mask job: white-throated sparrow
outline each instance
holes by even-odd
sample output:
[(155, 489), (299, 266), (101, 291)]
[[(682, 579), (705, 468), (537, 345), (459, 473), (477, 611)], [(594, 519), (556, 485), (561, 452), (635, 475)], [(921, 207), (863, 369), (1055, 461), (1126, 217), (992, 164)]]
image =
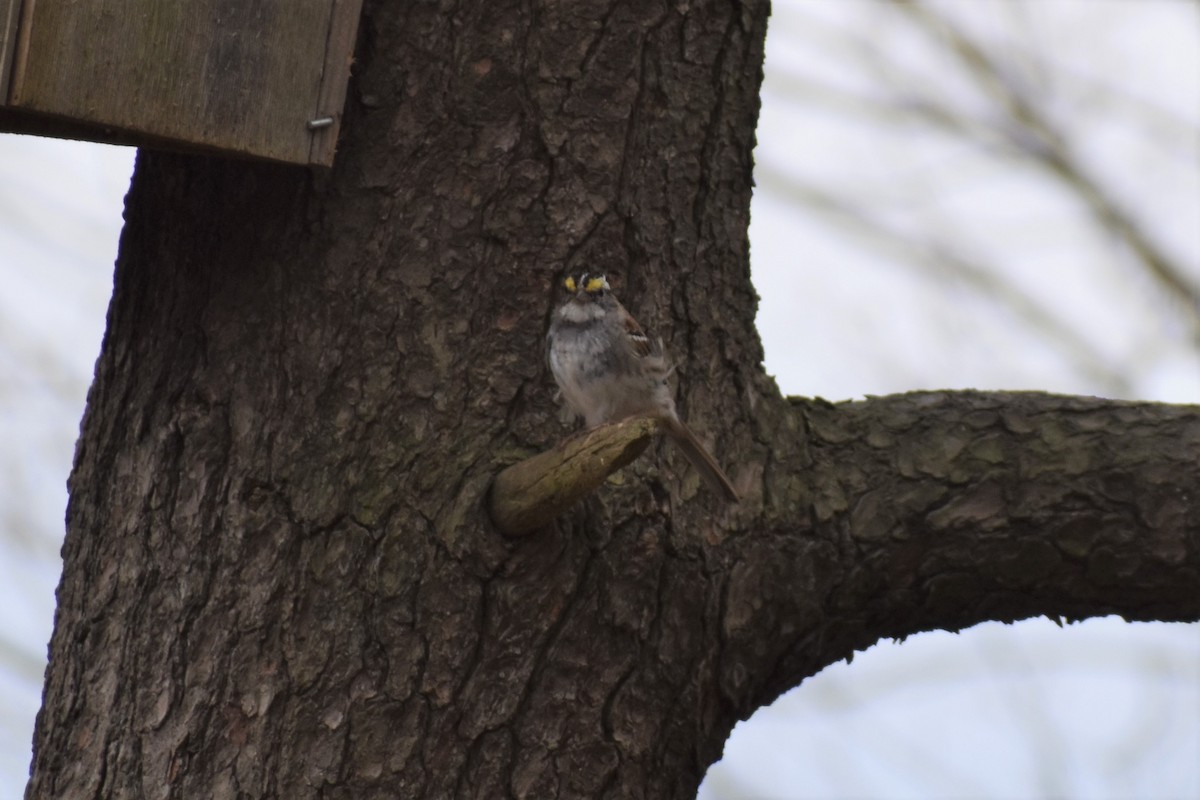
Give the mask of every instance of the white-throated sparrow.
[(570, 296), (553, 314), (547, 338), (549, 366), (569, 408), (583, 418), (588, 428), (638, 415), (658, 418), (666, 431), (710, 487), (729, 501), (738, 502), (739, 496), (724, 472), (688, 427), (679, 419), (667, 379), (672, 371), (664, 356), (661, 340), (652, 341), (628, 311), (615, 299), (605, 275), (585, 274), (577, 279), (569, 276), (563, 284)]

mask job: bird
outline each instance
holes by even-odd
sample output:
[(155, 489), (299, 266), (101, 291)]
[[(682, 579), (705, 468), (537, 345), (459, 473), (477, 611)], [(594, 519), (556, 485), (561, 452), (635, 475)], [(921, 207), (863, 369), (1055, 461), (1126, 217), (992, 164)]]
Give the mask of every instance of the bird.
[(568, 409), (582, 418), (588, 429), (634, 416), (654, 417), (712, 490), (728, 502), (738, 502), (740, 498), (728, 476), (688, 426), (678, 416), (668, 379), (672, 371), (663, 350), (661, 339), (654, 340), (618, 300), (604, 274), (587, 273), (567, 277), (562, 284), (568, 297), (554, 311), (547, 335), (547, 355), (550, 368)]

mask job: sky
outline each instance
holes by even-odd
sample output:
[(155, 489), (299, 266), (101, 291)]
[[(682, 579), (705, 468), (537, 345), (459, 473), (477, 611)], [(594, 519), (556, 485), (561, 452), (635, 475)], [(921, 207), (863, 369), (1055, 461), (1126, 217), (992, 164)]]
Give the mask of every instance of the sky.
[[(752, 272), (762, 300), (759, 317), (768, 369), (786, 393), (841, 399), (933, 388), (1032, 389), (1194, 404), (1200, 397), (1199, 346), (1177, 301), (1157, 286), (1115, 238), (1098, 230), (1079, 201), (993, 133), (1006, 125), (986, 93), (960, 76), (934, 35), (871, 0), (779, 0), (771, 23), (751, 227)], [(932, 633), (877, 645), (820, 673), (736, 729), (701, 790), (703, 800), (734, 798), (1190, 798), (1200, 796), (1200, 625), (1141, 624), (1102, 618), (1063, 628), (1047, 620), (984, 625), (960, 634)], [(58, 576), (67, 474), (104, 321), (133, 150), (4, 134), (0, 139), (0, 550), (0, 797), (23, 791)], [(934, 6), (1006, 58), (1005, 85), (1040, 89), (1042, 107), (1098, 185), (1112, 190), (1200, 287), (1200, 11), (1182, 0), (1049, 0), (1039, 3), (960, 0)], [(907, 115), (929, 96), (941, 98), (985, 130), (979, 139), (956, 137)], [(933, 242), (957, 255), (959, 272), (914, 255), (913, 241)], [(816, 196), (854, 204), (850, 218), (801, 202)]]

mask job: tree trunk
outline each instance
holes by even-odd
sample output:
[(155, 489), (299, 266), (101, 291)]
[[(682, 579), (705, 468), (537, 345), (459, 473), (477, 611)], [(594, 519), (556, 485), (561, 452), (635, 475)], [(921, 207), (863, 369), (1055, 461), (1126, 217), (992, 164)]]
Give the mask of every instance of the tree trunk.
[[(1041, 614), (1183, 620), (1200, 615), (1200, 415), (1193, 409), (1029, 395), (926, 393), (842, 405), (782, 399), (761, 368), (746, 233), (766, 3), (539, 5), (482, 2), (458, 6), (368, 3), (340, 154), (333, 172), (141, 152), (128, 204), (107, 329), (71, 478), (62, 584), (28, 797), (691, 797), (734, 723), (812, 673), (881, 638)], [(656, 446), (558, 522), (517, 540), (492, 529), (484, 499), (498, 470), (561, 439), (542, 339), (563, 273), (606, 270), (631, 310), (660, 334), (678, 364), (680, 412), (706, 437), (746, 499), (724, 509), (668, 445)]]

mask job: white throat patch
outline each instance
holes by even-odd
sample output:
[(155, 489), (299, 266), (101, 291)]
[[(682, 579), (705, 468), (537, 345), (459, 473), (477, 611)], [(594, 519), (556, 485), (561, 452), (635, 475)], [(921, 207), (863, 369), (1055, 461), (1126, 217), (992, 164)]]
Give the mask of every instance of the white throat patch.
[(578, 302), (573, 300), (560, 307), (559, 316), (564, 320), (575, 324), (579, 324), (598, 319), (605, 313), (598, 302)]

